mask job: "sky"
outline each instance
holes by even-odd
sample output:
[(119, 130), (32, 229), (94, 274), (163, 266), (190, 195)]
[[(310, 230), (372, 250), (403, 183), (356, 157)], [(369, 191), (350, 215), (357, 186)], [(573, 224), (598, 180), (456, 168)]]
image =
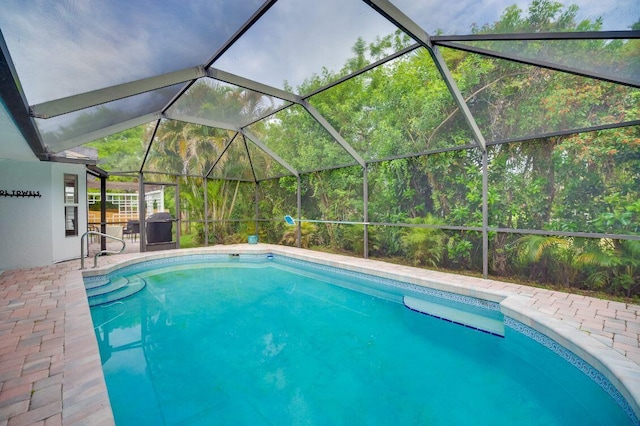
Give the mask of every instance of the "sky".
[[(281, 89), (285, 79), (294, 88), (314, 73), (320, 74), (323, 66), (337, 72), (353, 54), (351, 50), (359, 35), (370, 43), (376, 38), (393, 32), (395, 28), (361, 0), (280, 0), (263, 18), (213, 66)], [(474, 23), (479, 26), (499, 20), (502, 13), (508, 5), (517, 4), (526, 13), (529, 2), (520, 0), (469, 0), (447, 1), (444, 8), (442, 2), (430, 0), (391, 0), (394, 4), (430, 34), (435, 34), (438, 29), (447, 34), (469, 34)], [(568, 4), (576, 4), (580, 7), (579, 20), (586, 19), (594, 20), (602, 16), (605, 30), (625, 30), (640, 18), (640, 0), (571, 0)]]
[[(204, 64), (259, 7), (263, 0), (81, 0), (56, 1), (38, 0), (2, 0), (0, 11), (0, 27), (30, 105), (105, 87)], [(337, 72), (353, 54), (351, 49), (359, 36), (369, 42), (394, 31), (395, 27), (361, 0), (280, 0), (213, 66), (281, 89), (285, 80), (294, 88), (314, 74), (320, 74), (323, 66)], [(430, 0), (393, 0), (394, 4), (430, 34), (441, 28), (445, 33), (467, 34), (473, 24), (494, 23), (509, 4), (517, 3), (526, 12), (529, 2), (520, 0), (463, 0), (442, 2)], [(570, 0), (580, 7), (579, 19), (594, 19), (603, 16), (605, 30), (624, 30), (640, 18), (640, 0)], [(113, 103), (135, 111), (134, 98), (127, 102)], [(69, 122), (61, 118), (60, 123)]]
[[(395, 5), (430, 33), (434, 33), (438, 29), (442, 29), (445, 34), (469, 34), (472, 22), (479, 26), (497, 21), (504, 10), (515, 3), (525, 14), (531, 1), (527, 0), (467, 0), (449, 1), (444, 8), (440, 3), (432, 0), (391, 0)], [(604, 23), (603, 30), (629, 30), (631, 25), (640, 19), (640, 1), (636, 0), (551, 0), (567, 6), (573, 4), (579, 7), (578, 20), (587, 19), (594, 20), (602, 16)]]

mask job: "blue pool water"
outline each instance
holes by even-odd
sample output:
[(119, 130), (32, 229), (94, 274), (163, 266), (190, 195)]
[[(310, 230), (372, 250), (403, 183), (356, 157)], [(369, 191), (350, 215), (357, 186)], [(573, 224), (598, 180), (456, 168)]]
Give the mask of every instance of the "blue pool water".
[[(294, 269), (277, 258), (271, 261), (249, 262), (224, 260), (181, 266), (167, 266), (149, 270), (139, 267), (131, 272), (146, 280), (146, 287), (134, 296), (91, 309), (111, 402), (117, 424), (175, 425), (179, 424), (368, 425), (622, 425), (634, 423), (611, 396), (586, 375), (547, 348), (507, 326), (502, 338), (409, 310), (398, 302), (396, 291), (386, 292), (376, 283), (365, 293), (352, 290), (365, 285), (356, 279), (320, 271)], [(501, 314), (484, 309), (487, 316), (496, 318)]]

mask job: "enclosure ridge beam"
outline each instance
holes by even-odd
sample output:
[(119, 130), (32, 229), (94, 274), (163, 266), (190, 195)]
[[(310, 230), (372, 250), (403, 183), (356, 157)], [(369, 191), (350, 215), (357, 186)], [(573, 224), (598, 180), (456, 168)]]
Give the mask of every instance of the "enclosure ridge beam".
[(594, 40), (598, 39), (602, 40), (621, 39), (636, 39), (640, 38), (640, 31), (626, 30), (618, 30), (614, 31), (589, 31), (567, 32), (549, 32), (525, 33), (478, 34), (464, 35), (442, 35), (430, 37), (434, 44), (442, 42), (467, 41), (532, 41), (555, 40)]
[(423, 46), (419, 43), (415, 43), (384, 58), (370, 64), (360, 69), (312, 91), (301, 96), (304, 99), (308, 99), (318, 94), (334, 87), (344, 82), (374, 69), (384, 64), (407, 54)]
[(522, 137), (491, 141), (487, 143), (488, 146), (499, 145), (517, 142), (524, 142), (539, 139), (544, 139), (554, 137), (564, 136), (597, 131), (627, 127), (640, 126), (640, 120), (633, 120), (630, 121), (586, 127), (569, 129), (555, 132), (549, 132), (541, 134), (537, 134), (522, 136)]
[(426, 47), (432, 47), (428, 33), (424, 30), (388, 0), (362, 0), (391, 22), (422, 45)]
[(439, 50), (436, 46), (427, 49), (450, 91), (453, 96), (456, 103), (460, 109), (475, 138), (476, 142), (483, 151), (486, 151), (486, 141), (476, 122), (455, 81)]
[(261, 93), (265, 95), (271, 96), (299, 104), (301, 101), (301, 97), (292, 93), (270, 86), (221, 70), (214, 68), (209, 68), (206, 72), (207, 76), (214, 79), (238, 86)]
[(142, 174), (148, 157), (151, 150), (158, 130), (162, 121), (161, 119), (158, 119), (155, 125), (147, 146), (143, 160), (140, 165), (138, 172)]
[(86, 158), (70, 158), (62, 156), (50, 155), (48, 157), (48, 161), (57, 163), (76, 164), (81, 164), (89, 166), (95, 166), (98, 161)]
[(525, 58), (515, 54), (509, 54), (500, 52), (493, 50), (451, 42), (441, 42), (436, 44), (454, 49), (468, 52), (499, 59), (503, 59), (518, 63), (535, 66), (556, 71), (568, 73), (570, 74), (628, 86), (637, 88), (640, 87), (640, 81), (621, 78), (609, 74), (592, 72), (563, 65), (547, 61), (542, 61), (534, 59)]
[[(253, 162), (251, 155), (248, 148), (246, 136), (243, 133), (242, 135), (244, 148), (246, 153), (255, 183), (258, 184), (258, 180)], [(257, 218), (257, 211), (256, 213), (256, 220)]]
[(290, 165), (283, 159), (274, 152), (269, 148), (253, 133), (246, 129), (242, 129), (241, 133), (259, 148), (281, 165), (296, 177), (300, 177), (298, 171)]
[(59, 152), (82, 145), (86, 143), (135, 127), (160, 119), (160, 112), (149, 114), (129, 120), (111, 125), (73, 138), (61, 141), (59, 145), (47, 147), (53, 152)]
[(361, 167), (366, 167), (366, 164), (364, 160), (338, 132), (333, 127), (308, 101), (304, 100), (302, 103), (302, 105), (313, 118), (340, 144)]
[(208, 68), (216, 61), (238, 40), (278, 1), (276, 0), (268, 0), (261, 5), (259, 9), (250, 16), (244, 23), (205, 64), (205, 68)]
[(206, 178), (208, 178), (210, 174), (217, 165), (228, 149), (233, 142), (240, 133), (236, 132), (234, 135), (225, 146), (223, 150), (220, 153), (210, 168), (204, 176)]
[(476, 142), (484, 152), (486, 149), (486, 143), (484, 138), (449, 70), (437, 47), (432, 44), (429, 34), (400, 10), (387, 0), (363, 0), (387, 19), (419, 43), (428, 50), (438, 70), (464, 117), (474, 136)]
[(91, 91), (34, 105), (30, 107), (32, 117), (44, 119), (50, 118), (125, 98), (159, 89), (181, 83), (184, 83), (205, 76), (205, 71), (203, 66), (197, 66), (161, 75), (125, 83)]
[(417, 152), (397, 155), (373, 159), (367, 161), (367, 164), (375, 164), (390, 161), (401, 159), (421, 157), (424, 156), (436, 154), (453, 151), (459, 151), (471, 149), (477, 149), (477, 144), (474, 143), (472, 144), (459, 145), (451, 147), (435, 149)]
[(161, 117), (168, 119), (184, 122), (201, 125), (208, 127), (217, 128), (238, 132), (241, 130), (238, 127), (227, 123), (209, 119), (180, 114), (177, 114), (169, 112), (165, 112)]
[(285, 104), (276, 109), (267, 111), (264, 113), (253, 118), (248, 122), (240, 126), (241, 128), (245, 128), (254, 124), (261, 121), (266, 118), (276, 114), (286, 109), (295, 104), (290, 102), (286, 102)]

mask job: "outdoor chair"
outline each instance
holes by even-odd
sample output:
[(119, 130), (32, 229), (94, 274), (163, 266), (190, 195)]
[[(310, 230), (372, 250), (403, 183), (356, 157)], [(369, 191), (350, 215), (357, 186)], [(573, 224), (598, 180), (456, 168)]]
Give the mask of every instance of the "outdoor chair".
[(124, 236), (129, 235), (129, 239), (135, 241), (137, 240), (137, 236), (139, 233), (140, 226), (139, 221), (133, 220), (129, 220), (126, 226), (123, 231)]

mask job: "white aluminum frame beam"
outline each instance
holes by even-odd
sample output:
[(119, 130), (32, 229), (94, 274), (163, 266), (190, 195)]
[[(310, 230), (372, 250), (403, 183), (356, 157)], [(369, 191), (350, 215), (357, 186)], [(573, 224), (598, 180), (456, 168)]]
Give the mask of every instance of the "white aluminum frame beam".
[(299, 178), (299, 173), (295, 168), (290, 165), (283, 159), (269, 148), (253, 133), (246, 129), (242, 129), (241, 132), (244, 137), (247, 138), (255, 145), (263, 151), (291, 173), (295, 176)]
[(145, 154), (139, 168), (138, 173), (142, 174), (150, 152), (152, 148), (158, 130), (162, 121), (161, 119), (157, 119), (155, 124), (146, 149)]
[(204, 176), (205, 178), (209, 178), (209, 176), (213, 170), (227, 151), (230, 146), (235, 140), (240, 133), (241, 132), (236, 132), (234, 135), (228, 142), (223, 149), (219, 154), (214, 162), (207, 172)]
[(640, 38), (640, 30), (613, 30), (611, 31), (580, 31), (558, 32), (508, 33), (486, 34), (448, 35), (444, 35), (432, 36), (431, 39), (434, 44), (441, 42), (470, 41), (507, 41), (530, 40), (540, 41), (545, 40), (591, 40), (598, 39), (602, 40), (619, 39), (636, 39)]
[(214, 68), (207, 68), (206, 75), (211, 78), (261, 93), (265, 95), (271, 96), (298, 104), (301, 103), (302, 98), (299, 96), (289, 92), (267, 85), (221, 70)]
[(607, 73), (602, 73), (590, 71), (583, 68), (569, 67), (556, 62), (544, 61), (523, 57), (516, 54), (508, 54), (497, 51), (454, 42), (440, 42), (436, 44), (454, 49), (490, 57), (507, 60), (513, 62), (519, 63), (571, 74), (613, 83), (620, 84), (636, 88), (640, 87), (640, 78), (633, 80), (625, 78), (621, 78)]
[(228, 130), (236, 132), (240, 132), (240, 128), (231, 124), (210, 119), (186, 115), (165, 112), (162, 116), (163, 118), (173, 120), (190, 123), (201, 125), (208, 127), (217, 128)]
[(266, 112), (261, 115), (251, 119), (250, 121), (239, 127), (244, 128), (245, 128), (250, 126), (265, 119), (266, 118), (276, 114), (288, 108), (293, 105), (297, 105), (288, 101), (287, 103), (280, 107)]
[[(245, 135), (243, 134), (242, 136), (244, 148), (247, 156), (254, 180), (256, 184), (258, 183), (258, 179), (257, 177), (255, 168), (253, 164), (253, 160), (251, 157), (247, 143), (247, 139)], [(256, 187), (256, 201), (255, 205), (256, 209), (256, 222), (257, 220), (258, 213), (257, 209), (258, 207), (257, 198), (257, 186)], [(256, 230), (257, 228), (257, 221), (256, 223)]]
[(205, 68), (209, 68), (213, 64), (238, 40), (265, 14), (269, 11), (269, 10), (278, 0), (266, 0), (260, 7), (227, 41), (205, 64)]
[(51, 152), (59, 152), (82, 145), (86, 143), (135, 127), (158, 120), (160, 116), (159, 112), (149, 114), (103, 128), (69, 139), (60, 142), (60, 145), (52, 146), (47, 146)]
[(410, 36), (415, 40), (424, 46), (430, 48), (432, 45), (429, 39), (429, 34), (394, 5), (387, 0), (362, 0), (392, 23)]
[(363, 0), (388, 20), (402, 30), (428, 50), (443, 79), (469, 126), (480, 148), (484, 151), (486, 150), (486, 141), (479, 128), (451, 74), (437, 47), (432, 44), (428, 33), (395, 6), (387, 0)]
[(44, 119), (50, 118), (102, 104), (181, 83), (186, 83), (205, 76), (204, 66), (197, 66), (161, 75), (134, 81), (113, 86), (34, 105), (30, 107), (32, 117)]
[(470, 110), (454, 80), (452, 75), (438, 48), (434, 46), (428, 49), (428, 50), (449, 89), (469, 126), (478, 144), (483, 151), (486, 151), (486, 141)]
[(313, 118), (333, 137), (335, 141), (339, 143), (362, 168), (366, 167), (366, 162), (340, 134), (339, 132), (335, 130), (331, 124), (306, 100), (302, 102), (302, 105)]

